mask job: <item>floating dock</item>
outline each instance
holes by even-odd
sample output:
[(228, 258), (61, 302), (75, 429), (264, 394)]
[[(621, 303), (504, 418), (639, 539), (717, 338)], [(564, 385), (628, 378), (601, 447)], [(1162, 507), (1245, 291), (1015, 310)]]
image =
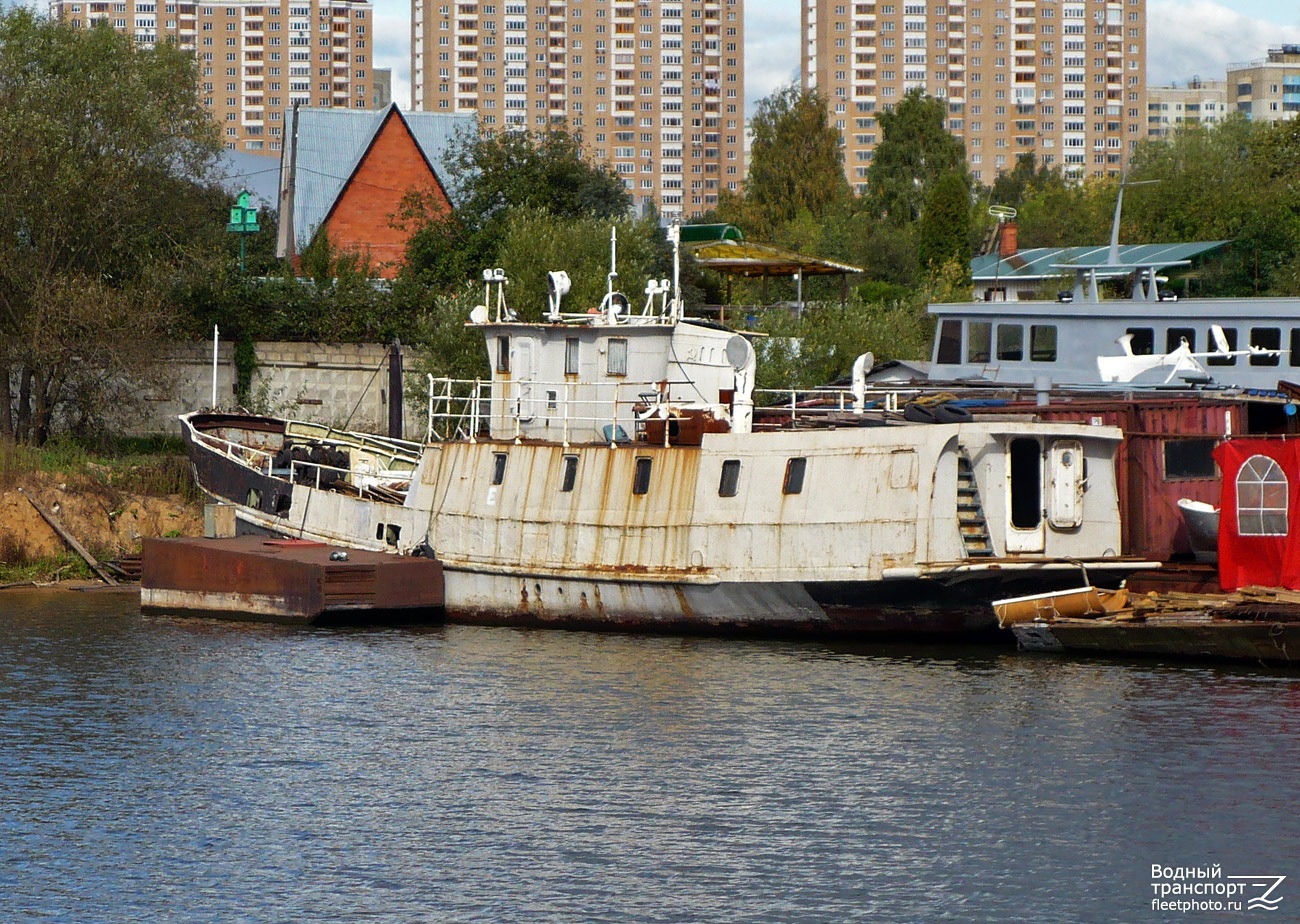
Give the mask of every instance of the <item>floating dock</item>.
[(433, 559), (340, 548), (310, 541), (247, 536), (221, 539), (193, 538), (144, 539), (142, 556), (141, 605), (142, 612), (204, 616), (303, 625), (438, 622), (443, 618), (443, 579), (441, 563)]

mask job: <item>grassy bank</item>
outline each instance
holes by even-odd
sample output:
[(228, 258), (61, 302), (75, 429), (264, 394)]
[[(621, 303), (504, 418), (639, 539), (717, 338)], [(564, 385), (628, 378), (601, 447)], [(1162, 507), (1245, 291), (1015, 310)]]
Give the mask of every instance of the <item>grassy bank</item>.
[(179, 439), (121, 439), (110, 445), (91, 448), (67, 439), (38, 448), (0, 442), (0, 498), (4, 506), (0, 532), (0, 584), (95, 579), (88, 566), (38, 515), (27, 496), (41, 504), (99, 560), (110, 560), (138, 553), (143, 536), (191, 533), (194, 521), (201, 521), (201, 498)]

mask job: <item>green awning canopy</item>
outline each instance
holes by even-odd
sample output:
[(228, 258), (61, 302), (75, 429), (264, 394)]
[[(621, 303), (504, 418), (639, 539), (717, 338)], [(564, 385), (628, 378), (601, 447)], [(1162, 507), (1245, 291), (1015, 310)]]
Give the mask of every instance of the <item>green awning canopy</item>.
[(710, 224), (682, 225), (680, 229), (680, 239), (683, 244), (691, 244), (724, 241), (744, 241), (744, 234), (736, 225), (723, 223)]

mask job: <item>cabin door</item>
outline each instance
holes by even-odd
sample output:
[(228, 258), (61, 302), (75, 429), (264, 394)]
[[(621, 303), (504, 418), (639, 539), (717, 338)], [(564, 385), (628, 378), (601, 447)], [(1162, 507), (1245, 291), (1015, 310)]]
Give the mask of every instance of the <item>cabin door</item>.
[(535, 407), (534, 382), (536, 374), (536, 343), (532, 337), (515, 337), (513, 344), (514, 349), (513, 360), (513, 379), (515, 387), (516, 407), (517, 416), (522, 421), (531, 421), (536, 413)]
[(1044, 462), (1042, 445), (1036, 437), (1015, 437), (1010, 440), (1007, 447), (1007, 524), (1005, 546), (1007, 553), (1026, 553), (1043, 552), (1045, 545), (1043, 490), (1043, 474)]
[(1047, 508), (1048, 523), (1054, 529), (1062, 530), (1079, 528), (1083, 522), (1083, 495), (1084, 491), (1083, 450), (1081, 443), (1076, 440), (1057, 440), (1052, 442), (1047, 458), (1049, 488)]

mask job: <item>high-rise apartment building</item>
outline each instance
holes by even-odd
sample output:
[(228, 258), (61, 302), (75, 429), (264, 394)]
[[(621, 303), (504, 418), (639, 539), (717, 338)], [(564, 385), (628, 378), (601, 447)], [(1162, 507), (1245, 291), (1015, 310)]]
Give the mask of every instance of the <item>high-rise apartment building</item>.
[(820, 91), (843, 138), (847, 178), (858, 190), (863, 190), (873, 152), (880, 139), (875, 113), (893, 106), (915, 87), (947, 103), (949, 130), (964, 142), (971, 173), (980, 183), (991, 184), (999, 172), (1011, 169), (1020, 155), (1032, 152), (1041, 164), (1060, 168), (1069, 175), (1119, 174), (1135, 144), (1145, 135), (1145, 0), (850, 0), (802, 0), (802, 75), (805, 86)]
[(716, 206), (720, 189), (738, 190), (744, 178), (743, 2), (734, 0), (412, 0), (412, 93), (415, 109), (477, 114), (482, 131), (535, 129), (562, 123), (581, 134), (592, 158), (612, 164), (638, 202), (653, 204), (666, 216), (698, 214)]
[(1226, 81), (1222, 80), (1206, 80), (1195, 78), (1182, 87), (1174, 86), (1149, 86), (1147, 92), (1147, 137), (1154, 139), (1167, 139), (1182, 128), (1192, 124), (1199, 124), (1212, 127), (1223, 122), (1228, 114)]
[(221, 127), (227, 149), (278, 155), (282, 145), (284, 112), (295, 104), (319, 107), (370, 108), (374, 6), (367, 0), (302, 0), (271, 4), (260, 0), (222, 0), (206, 3), (159, 3), (152, 0), (52, 0), (50, 17), (85, 28), (102, 19), (146, 48), (160, 41), (171, 41), (197, 58), (201, 99)]
[(1266, 58), (1244, 63), (1230, 64), (1227, 69), (1228, 103), (1231, 110), (1241, 112), (1252, 121), (1273, 122), (1296, 118), (1300, 111), (1300, 44), (1286, 44), (1268, 50)]

